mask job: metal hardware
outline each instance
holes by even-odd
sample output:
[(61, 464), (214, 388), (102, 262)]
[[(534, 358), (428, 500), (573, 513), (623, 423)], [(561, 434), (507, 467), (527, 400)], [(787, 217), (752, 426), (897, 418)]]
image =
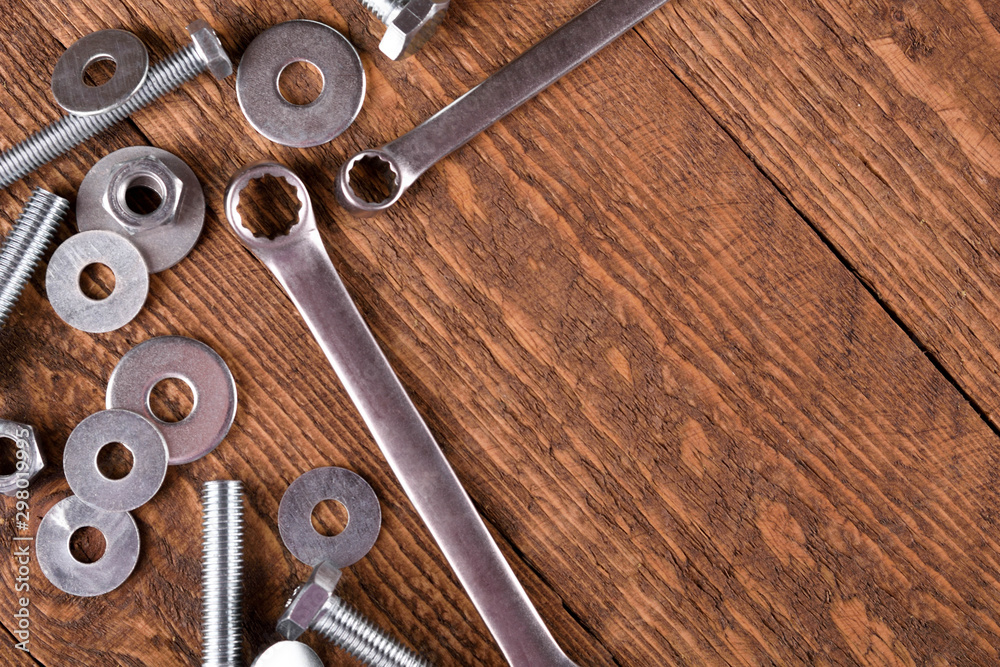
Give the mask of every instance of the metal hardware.
[[(78, 233), (61, 244), (52, 255), (46, 273), (45, 287), (51, 306), (58, 316), (72, 327), (91, 333), (103, 333), (117, 330), (132, 321), (144, 305), (149, 290), (149, 277), (146, 265), (138, 249), (123, 237), (108, 231), (93, 230)], [(80, 277), (85, 268), (94, 264), (106, 265), (115, 275), (115, 288), (107, 298), (96, 300), (84, 294), (80, 286)]]
[[(38, 562), (44, 574), (53, 585), (64, 592), (81, 597), (91, 597), (105, 594), (117, 588), (128, 578), (137, 563), (140, 545), (138, 529), (132, 516), (126, 512), (111, 512), (89, 505), (77, 496), (69, 496), (52, 507), (40, 522), (36, 536), (36, 549)], [(106, 550), (100, 559), (92, 563), (82, 563), (73, 556), (70, 550), (70, 541), (73, 534), (83, 527), (92, 527), (103, 533)]]
[[(403, 488), (440, 547), (507, 658), (515, 666), (573, 665), (556, 643), (497, 546), (445, 456), (386, 359), (341, 280), (321, 240), (306, 187), (296, 174), (279, 164), (261, 163), (243, 169), (232, 178), (226, 190), (226, 216), (236, 236), (276, 277), (301, 314), (366, 423)], [(242, 223), (238, 209), (241, 191), (253, 180), (268, 176), (285, 179), (297, 192), (300, 204), (298, 221), (287, 234), (271, 240), (255, 236)]]
[(69, 209), (68, 201), (40, 188), (36, 188), (0, 249), (0, 328), (6, 323), (23, 290)]
[[(389, 209), (425, 171), (574, 69), (665, 4), (666, 0), (600, 0), (591, 7), (409, 133), (378, 149), (363, 151), (345, 162), (337, 177), (336, 197), (343, 207), (356, 216), (367, 216)], [(370, 202), (359, 196), (351, 184), (351, 171), (362, 160), (371, 162), (386, 174), (389, 196), (380, 202)]]
[(374, 667), (430, 667), (428, 662), (376, 626), (358, 611), (334, 593), (341, 574), (340, 570), (327, 561), (317, 565), (306, 582), (295, 591), (277, 625), (278, 632), (287, 638), (294, 640), (311, 628), (332, 643), (342, 648), (359, 660)]
[(254, 660), (250, 667), (324, 667), (324, 663), (310, 647), (297, 641), (280, 641), (269, 647)]
[[(206, 207), (204, 193), (195, 173), (184, 161), (167, 151), (156, 148), (139, 146), (120, 149), (101, 159), (88, 173), (81, 184), (76, 204), (77, 225), (80, 231), (106, 230), (127, 238), (142, 254), (150, 273), (157, 273), (175, 265), (187, 256), (196, 243), (203, 229)], [(126, 192), (137, 185), (149, 188), (162, 198), (159, 207), (144, 216), (131, 210), (126, 202)]]
[(413, 55), (428, 41), (445, 17), (451, 0), (359, 0), (362, 4), (388, 28), (380, 44), (380, 50), (390, 58), (397, 61)]
[[(148, 340), (128, 351), (114, 368), (108, 383), (106, 405), (108, 409), (123, 409), (138, 413), (156, 425), (166, 440), (170, 465), (188, 463), (201, 458), (215, 449), (226, 436), (234, 420), (237, 406), (237, 392), (234, 378), (225, 361), (211, 348), (200, 341), (178, 336), (164, 336)], [(179, 422), (164, 422), (154, 415), (149, 406), (149, 398), (153, 389), (160, 381), (172, 378), (182, 380), (190, 387), (194, 400), (192, 412)]]
[[(69, 113), (76, 115), (90, 115), (106, 112), (118, 107), (135, 93), (145, 81), (149, 70), (149, 57), (145, 44), (133, 34), (124, 30), (109, 29), (95, 32), (83, 37), (70, 46), (56, 64), (53, 72), (51, 88), (57, 104)], [(106, 82), (97, 86), (88, 85), (83, 78), (89, 66), (102, 61), (112, 61), (115, 65), (114, 75)]]
[(203, 667), (241, 667), (243, 663), (242, 649), (243, 539), (243, 487), (240, 481), (209, 481), (203, 485), (203, 558), (202, 562), (203, 608)]
[(41, 471), (45, 467), (45, 462), (39, 446), (32, 426), (6, 420), (0, 420), (0, 439), (8, 439), (14, 442), (17, 449), (15, 471), (8, 475), (0, 475), (0, 494), (15, 497), (18, 491), (26, 489), (30, 483)]
[[(363, 104), (366, 87), (365, 71), (357, 51), (343, 35), (331, 27), (315, 21), (297, 20), (283, 23), (266, 30), (255, 38), (242, 57), (238, 68), (236, 88), (240, 106), (248, 121), (261, 135), (279, 144), (295, 147), (311, 147), (325, 144), (341, 134), (354, 122)], [(321, 72), (324, 86), (318, 97), (308, 104), (300, 105), (288, 102), (279, 90), (279, 79), (285, 68), (296, 62), (309, 62)]]
[[(352, 471), (335, 467), (326, 467), (308, 471), (295, 480), (288, 488), (280, 501), (278, 513), (278, 528), (285, 547), (300, 561), (310, 566), (326, 561), (338, 568), (344, 568), (358, 561), (369, 552), (379, 535), (381, 524), (381, 512), (378, 498), (368, 482)], [(314, 508), (323, 500), (336, 500), (344, 506), (348, 513), (348, 522), (343, 531), (334, 536), (320, 535), (313, 526), (311, 518)]]
[[(71, 489), (81, 500), (106, 511), (121, 512), (132, 510), (144, 504), (154, 496), (163, 484), (167, 468), (167, 445), (162, 435), (153, 424), (140, 415), (124, 410), (106, 410), (89, 416), (79, 423), (68, 438), (63, 455), (63, 463), (66, 479)], [(121, 443), (133, 456), (133, 466), (125, 477), (115, 480), (105, 477), (98, 467), (98, 453), (109, 443)]]
[(135, 94), (119, 106), (109, 111), (88, 116), (68, 115), (52, 123), (0, 154), (0, 189), (5, 187), (82, 143), (99, 132), (109, 128), (205, 71), (209, 71), (219, 80), (232, 74), (232, 64), (214, 32), (204, 20), (197, 20), (186, 28), (193, 42), (150, 68), (146, 81)]

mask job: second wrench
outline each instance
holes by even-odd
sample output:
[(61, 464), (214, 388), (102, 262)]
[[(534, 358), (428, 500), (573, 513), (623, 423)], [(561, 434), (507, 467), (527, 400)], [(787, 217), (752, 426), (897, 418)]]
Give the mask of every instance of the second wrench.
[[(347, 161), (338, 174), (336, 192), (339, 203), (354, 216), (371, 216), (392, 206), (425, 171), (574, 69), (665, 4), (667, 0), (599, 0), (595, 4), (409, 133), (378, 149), (362, 151)], [(374, 161), (376, 167), (391, 175), (387, 198), (373, 203), (359, 195), (351, 183), (351, 173), (358, 163), (367, 160)]]

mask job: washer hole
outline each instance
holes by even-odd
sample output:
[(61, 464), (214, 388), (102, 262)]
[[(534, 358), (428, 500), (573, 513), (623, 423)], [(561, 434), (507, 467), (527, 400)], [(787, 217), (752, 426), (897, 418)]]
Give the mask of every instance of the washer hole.
[(124, 191), (123, 204), (132, 212), (140, 216), (150, 215), (160, 208), (166, 193), (164, 185), (157, 179), (151, 176), (139, 175), (129, 181)]
[(190, 415), (194, 408), (194, 396), (192, 387), (185, 381), (179, 378), (167, 378), (158, 382), (149, 393), (148, 406), (151, 413), (159, 420), (166, 423), (174, 423), (182, 421)]
[(89, 526), (78, 528), (71, 536), (69, 542), (70, 552), (74, 559), (84, 564), (95, 563), (103, 557), (106, 547), (106, 539), (99, 529)]
[(0, 437), (0, 475), (6, 476), (15, 474), (17, 467), (17, 454), (18, 448), (17, 443), (14, 439), (6, 437)]
[(95, 263), (85, 267), (80, 275), (79, 282), (80, 288), (84, 295), (95, 300), (104, 300), (113, 293), (116, 282), (114, 273), (107, 265)]
[(331, 499), (320, 501), (311, 512), (311, 520), (313, 527), (321, 536), (334, 537), (346, 530), (349, 518), (348, 510), (341, 502)]
[(238, 212), (243, 226), (256, 237), (265, 237), (272, 240), (279, 236), (286, 235), (297, 222), (301, 205), (295, 188), (283, 178), (277, 178), (266, 174), (262, 178), (251, 180), (239, 194)]
[(110, 480), (119, 480), (125, 478), (131, 472), (134, 462), (132, 453), (126, 445), (118, 442), (113, 442), (105, 445), (99, 450), (96, 460), (98, 469), (103, 476)]
[(284, 67), (278, 77), (278, 90), (282, 97), (289, 103), (300, 106), (308, 105), (315, 101), (323, 91), (325, 84), (322, 72), (313, 63), (303, 60), (294, 62)]
[(349, 173), (348, 183), (356, 197), (371, 204), (380, 204), (387, 201), (395, 194), (398, 181), (398, 176), (389, 162), (381, 157), (370, 155), (366, 155), (357, 161), (352, 167)]
[(108, 56), (99, 56), (87, 65), (83, 72), (83, 80), (86, 85), (92, 87), (99, 87), (104, 85), (112, 79), (116, 71), (117, 67), (114, 59)]

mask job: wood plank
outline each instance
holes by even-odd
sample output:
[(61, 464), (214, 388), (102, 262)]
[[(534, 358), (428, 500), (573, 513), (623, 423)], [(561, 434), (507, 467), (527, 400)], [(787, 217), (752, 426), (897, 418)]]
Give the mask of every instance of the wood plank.
[[(247, 641), (254, 649), (265, 643), (287, 593), (306, 570), (283, 551), (274, 524), (279, 495), (298, 473), (318, 465), (345, 465), (371, 480), (384, 505), (385, 526), (372, 553), (345, 573), (344, 596), (438, 664), (503, 664), (483, 626), (401, 492), (297, 314), (262, 267), (239, 246), (218, 216), (227, 175), (246, 162), (268, 156), (300, 169), (312, 188), (327, 244), (366, 317), (557, 637), (581, 664), (929, 664), (995, 662), (1000, 644), (995, 471), (998, 438), (676, 78), (666, 70), (645, 29), (625, 39), (425, 176), (395, 211), (363, 222), (343, 215), (330, 196), (333, 170), (349, 153), (404, 131), (588, 4), (459, 2), (439, 36), (418, 58), (397, 66), (376, 57), (370, 22), (353, 3), (279, 5), (257, 11), (235, 3), (212, 20), (235, 52), (267, 24), (302, 15), (331, 22), (364, 48), (371, 94), (357, 125), (330, 146), (303, 152), (269, 145), (242, 124), (230, 81), (218, 86), (205, 78), (135, 119), (135, 124), (28, 178), (70, 195), (92, 161), (113, 148), (144, 138), (189, 160), (205, 185), (211, 211), (204, 238), (186, 262), (153, 278), (150, 300), (136, 321), (116, 333), (94, 336), (72, 331), (52, 314), (37, 278), (0, 340), (5, 362), (0, 378), (2, 415), (38, 424), (54, 467), (36, 488), (36, 517), (67, 492), (58, 464), (64, 439), (79, 420), (102, 407), (105, 378), (123, 352), (151, 336), (177, 332), (203, 340), (221, 352), (236, 373), (242, 401), (233, 433), (211, 457), (171, 470), (159, 496), (136, 512), (145, 544), (138, 569), (123, 587), (102, 599), (80, 600), (58, 593), (36, 570), (34, 657), (41, 665), (190, 664), (198, 662), (198, 487), (204, 479), (236, 476), (248, 485)], [(92, 0), (14, 13), (51, 50), (102, 23), (165, 35), (199, 13), (200, 5), (130, 5)], [(28, 189), (22, 183), (0, 196), (5, 212), (13, 213)], [(34, 109), (0, 113), (4, 128)], [(330, 665), (341, 655), (309, 637)], [(11, 569), (0, 567), (2, 588), (12, 588)], [(18, 82), (44, 94), (44, 78)], [(22, 54), (2, 52), (4, 71)]]
[(668, 65), (779, 188), (962, 389), (996, 429), (1000, 411), (1000, 279), (998, 213), (1000, 209), (1000, 135), (996, 130), (1000, 109), (1000, 8), (994, 3), (965, 0), (854, 2), (839, 0), (725, 0), (721, 2), (678, 2), (645, 26), (642, 33)]

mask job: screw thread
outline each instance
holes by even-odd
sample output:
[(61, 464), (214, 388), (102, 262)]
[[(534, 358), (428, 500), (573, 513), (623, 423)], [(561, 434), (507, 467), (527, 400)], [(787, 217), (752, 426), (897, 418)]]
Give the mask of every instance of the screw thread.
[(23, 290), (69, 209), (68, 201), (40, 188), (36, 188), (0, 249), (0, 328), (6, 323)]
[(203, 600), (203, 667), (239, 667), (242, 663), (242, 611), (243, 539), (243, 496), (242, 483), (238, 481), (209, 481), (203, 485), (203, 568), (202, 572)]
[(365, 7), (380, 20), (383, 24), (387, 24), (393, 15), (407, 4), (408, 0), (359, 0), (364, 7)]
[(337, 596), (331, 596), (324, 605), (313, 624), (311, 629), (325, 637), (329, 641), (341, 647), (360, 661), (373, 667), (431, 667), (429, 663), (388, 635), (346, 602)]
[(137, 92), (120, 106), (103, 113), (87, 116), (67, 115), (37, 131), (24, 140), (0, 154), (0, 188), (4, 188), (40, 167), (72, 149), (98, 133), (112, 126), (193, 78), (205, 70), (208, 64), (194, 45), (190, 43), (150, 68), (147, 79)]

